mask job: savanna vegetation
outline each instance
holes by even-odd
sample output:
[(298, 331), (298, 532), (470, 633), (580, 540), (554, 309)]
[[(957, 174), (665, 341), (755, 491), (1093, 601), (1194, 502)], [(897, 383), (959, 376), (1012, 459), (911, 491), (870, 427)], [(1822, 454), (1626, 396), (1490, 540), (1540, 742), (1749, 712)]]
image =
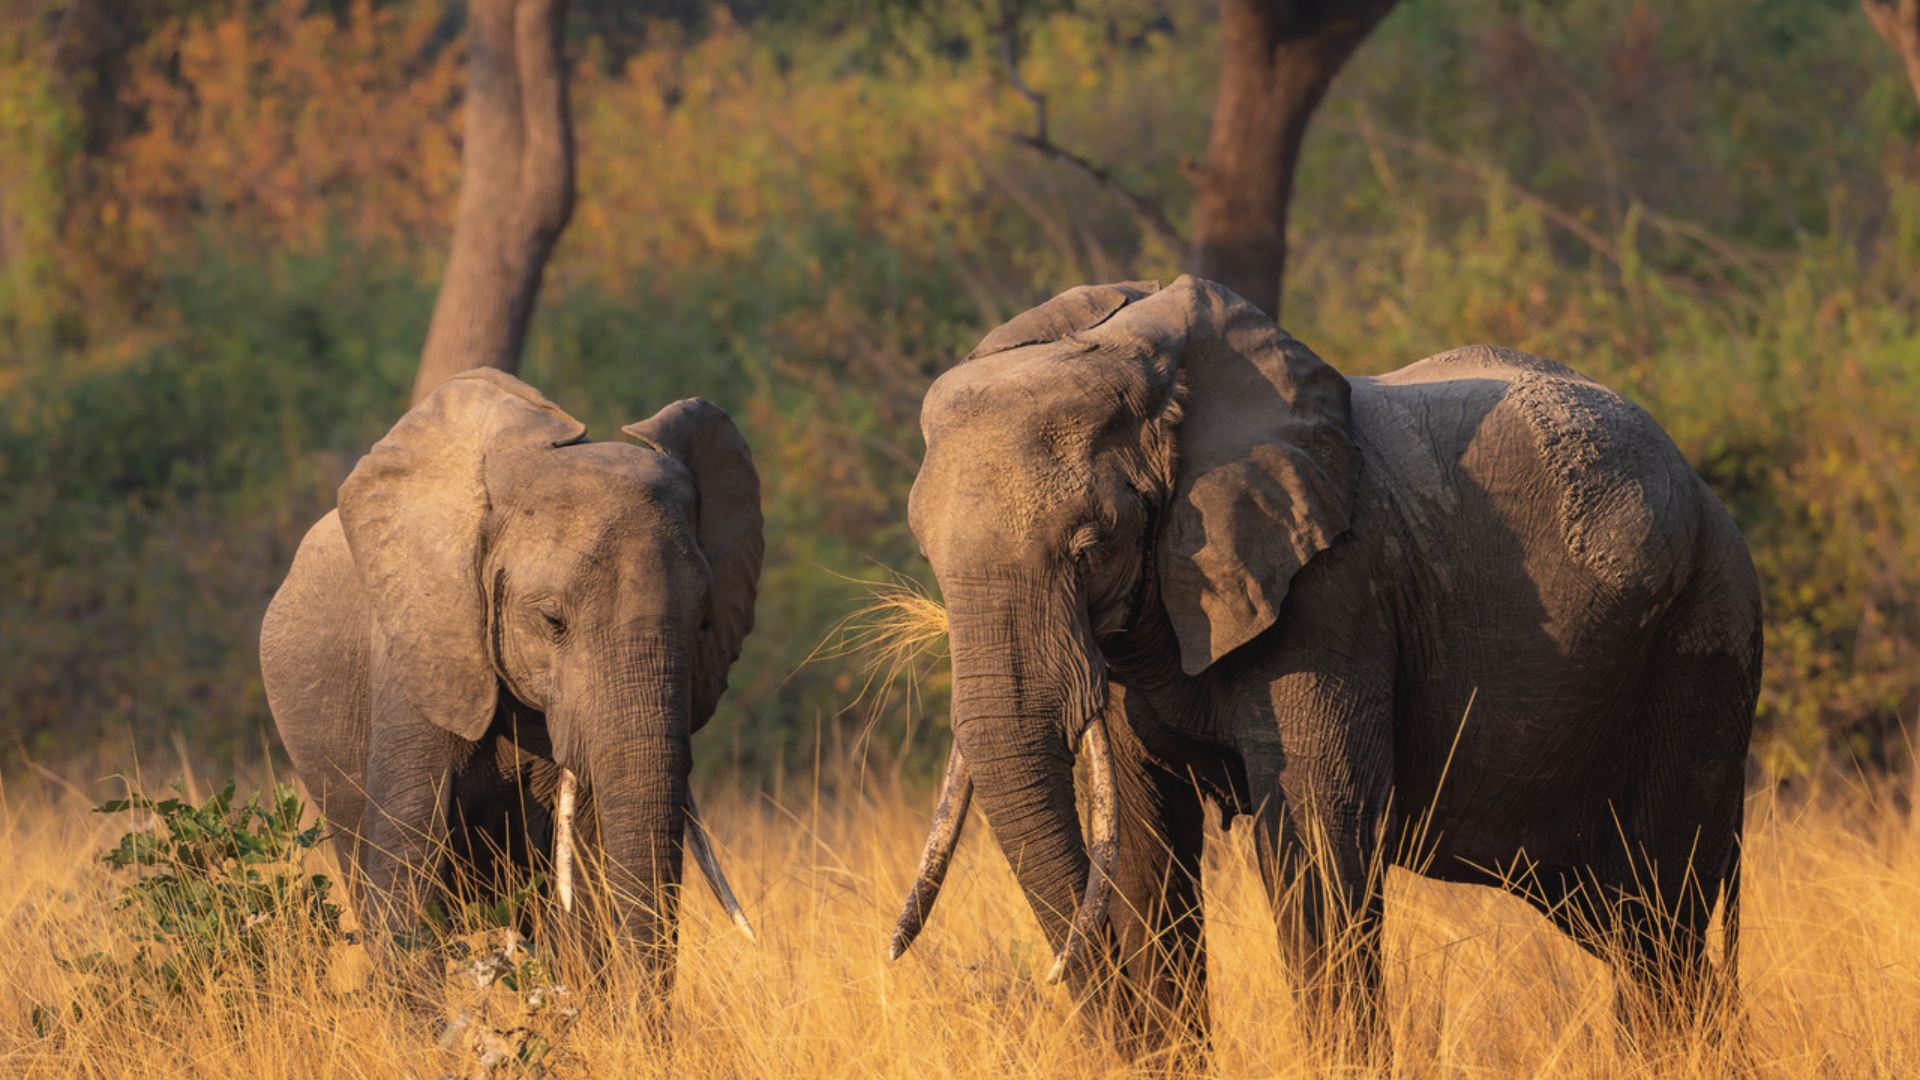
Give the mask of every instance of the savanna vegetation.
[[(33, 947), (0, 951), (0, 1062), (17, 1077), (391, 1076), (1115, 1077), (1170, 1074), (1131, 1067), (1077, 1021), (1068, 995), (1042, 983), (1050, 957), (1007, 866), (982, 828), (963, 841), (939, 911), (916, 948), (897, 963), (884, 958), (902, 882), (926, 828), (920, 790), (825, 769), (779, 800), (716, 787), (701, 795), (759, 939), (749, 943), (702, 889), (684, 903), (670, 1055), (634, 1019), (621, 988), (641, 981), (624, 968), (591, 994), (563, 994), (481, 917), (447, 963), (447, 1013), (470, 1022), (447, 1037), (414, 1022), (368, 979), (367, 958), (297, 894), (252, 933), (207, 931), (188, 940), (225, 946), (220, 974), (170, 993), (159, 978), (107, 978), (73, 964), (102, 951), (126, 964), (139, 948), (126, 928), (137, 915), (114, 905), (129, 879), (75, 854), (111, 849), (121, 825), (84, 811), (93, 799), (53, 788), (10, 793), (0, 831), (11, 871), (0, 882), (0, 918)], [(1747, 1020), (1738, 1038), (1637, 1049), (1616, 1036), (1609, 972), (1519, 900), (1487, 889), (1392, 875), (1386, 925), (1388, 1020), (1396, 1056), (1378, 1069), (1346, 1068), (1312, 1040), (1285, 977), (1245, 828), (1209, 847), (1207, 872), (1214, 1071), (1218, 1077), (1677, 1078), (1902, 1078), (1920, 1049), (1920, 986), (1911, 959), (1920, 947), (1920, 836), (1885, 788), (1834, 787), (1751, 800), (1741, 966)], [(508, 987), (494, 957), (517, 960)], [(232, 958), (248, 942), (259, 960)]]
[[(1768, 583), (1769, 654), (1761, 753), (1788, 773), (1826, 756), (1898, 764), (1920, 681), (1920, 449), (1914, 442), (1920, 279), (1920, 109), (1869, 22), (1849, 3), (1545, 4), (1467, 0), (1399, 9), (1354, 58), (1323, 107), (1295, 188), (1285, 325), (1345, 371), (1382, 371), (1461, 342), (1498, 341), (1558, 358), (1628, 391), (1664, 423), (1744, 525)], [(403, 409), (430, 311), (458, 182), (458, 18), (439, 3), (320, 6), (274, 1), (184, 6), (133, 48), (118, 99), (139, 121), (102, 145), (47, 56), (62, 45), (50, 20), (20, 19), (0, 56), (5, 283), (0, 296), (0, 496), (5, 753), (49, 760), (181, 734), (230, 755), (257, 756), (267, 720), (253, 655), (258, 616), (299, 540), (353, 460)], [(720, 8), (693, 24), (661, 22), (621, 51), (589, 36), (572, 77), (580, 196), (552, 264), (522, 373), (602, 433), (689, 393), (725, 401), (746, 426), (767, 479), (770, 551), (759, 624), (700, 762), (761, 775), (806, 761), (817, 727), (846, 744), (865, 734), (917, 762), (941, 702), (937, 675), (878, 715), (847, 709), (863, 679), (854, 658), (808, 658), (860, 593), (845, 581), (919, 570), (901, 511), (916, 461), (919, 390), (996, 321), (1059, 289), (1088, 280), (1173, 276), (1179, 259), (1087, 177), (1015, 142), (1032, 109), (1007, 83), (985, 20), (736, 23)], [(1125, 0), (1030, 22), (1021, 76), (1048, 95), (1052, 138), (1115, 170), (1185, 221), (1183, 161), (1202, 154), (1216, 44), (1209, 6)]]
[[(1745, 528), (1766, 588), (1768, 653), (1756, 771), (1792, 790), (1756, 795), (1746, 955), (1762, 1075), (1893, 1076), (1919, 1053), (1915, 841), (1904, 785), (1920, 688), (1920, 115), (1900, 63), (1853, 0), (1409, 0), (1384, 20), (1338, 76), (1306, 140), (1292, 199), (1282, 324), (1345, 372), (1379, 372), (1470, 341), (1506, 344), (1558, 359), (1629, 393), (1662, 422)], [(1178, 274), (1180, 248), (1087, 174), (1015, 138), (1034, 129), (1033, 102), (1010, 83), (993, 12), (967, 5), (799, 5), (729, 13), (673, 3), (651, 23), (577, 2), (569, 42), (578, 199), (548, 269), (520, 373), (603, 437), (680, 396), (723, 402), (751, 440), (765, 482), (768, 550), (757, 623), (714, 723), (695, 739), (696, 783), (732, 845), (769, 944), (750, 950), (700, 898), (690, 900), (677, 1024), (682, 1070), (749, 1075), (888, 1074), (945, 1060), (949, 1074), (1087, 1075), (1121, 1068), (1064, 1022), (1065, 997), (1033, 984), (1044, 950), (1005, 871), (976, 829), (924, 951), (891, 970), (880, 961), (885, 926), (924, 826), (919, 803), (942, 756), (945, 675), (933, 656), (879, 672), (841, 624), (877, 581), (926, 576), (904, 521), (924, 386), (998, 321), (1069, 285)], [(381, 1008), (347, 995), (339, 966), (275, 967), (242, 1007), (277, 1023), (205, 1022), (225, 998), (173, 999), (137, 1039), (85, 1012), (41, 1033), (29, 1017), (72, 999), (80, 974), (55, 962), (98, 951), (114, 932), (113, 879), (78, 853), (112, 846), (113, 822), (81, 811), (115, 791), (30, 792), (23, 765), (85, 778), (134, 769), (254, 774), (275, 753), (255, 656), (260, 616), (302, 536), (359, 455), (406, 408), (444, 264), (459, 180), (460, 8), (448, 0), (173, 0), (141, 5), (102, 37), (81, 3), (0, 7), (0, 759), (6, 763), (4, 919), (49, 949), (5, 952), (0, 1047), (28, 1073), (433, 1075), (450, 1067)], [(1461, 1075), (1709, 1075), (1721, 1051), (1666, 1065), (1623, 1058), (1608, 1034), (1605, 972), (1508, 900), (1394, 878), (1394, 1016), (1403, 1072)], [(1050, 138), (1152, 198), (1176, 227), (1192, 219), (1219, 54), (1216, 4), (1178, 0), (1082, 0), (1073, 11), (1040, 5), (1018, 28), (1020, 79), (1047, 99)], [(1308, 1069), (1237, 837), (1223, 847), (1215, 1004), (1222, 1076)], [(572, 1041), (603, 1072), (642, 1062), (641, 1044), (589, 1009)]]

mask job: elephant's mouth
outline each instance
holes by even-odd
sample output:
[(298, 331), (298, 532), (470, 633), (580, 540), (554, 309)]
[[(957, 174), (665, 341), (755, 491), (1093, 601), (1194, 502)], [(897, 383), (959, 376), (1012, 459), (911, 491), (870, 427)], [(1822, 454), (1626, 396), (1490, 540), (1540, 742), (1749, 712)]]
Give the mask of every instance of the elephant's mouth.
[[(684, 804), (686, 846), (730, 920), (752, 941), (758, 940), (742, 907), (730, 887), (690, 790)], [(563, 910), (573, 911), (573, 866), (575, 858), (574, 825), (578, 785), (577, 776), (569, 769), (561, 768), (556, 799), (554, 857), (556, 890)]]
[[(1047, 976), (1047, 983), (1057, 983), (1069, 969), (1078, 964), (1088, 942), (1105, 920), (1118, 848), (1118, 814), (1113, 759), (1102, 715), (1095, 715), (1085, 728), (1082, 745), (1089, 764), (1090, 808), (1093, 820), (1090, 866), (1085, 891), (1067, 936)], [(959, 841), (973, 794), (973, 779), (958, 743), (952, 749), (927, 841), (889, 947), (889, 959), (899, 959), (921, 933), (935, 903)]]

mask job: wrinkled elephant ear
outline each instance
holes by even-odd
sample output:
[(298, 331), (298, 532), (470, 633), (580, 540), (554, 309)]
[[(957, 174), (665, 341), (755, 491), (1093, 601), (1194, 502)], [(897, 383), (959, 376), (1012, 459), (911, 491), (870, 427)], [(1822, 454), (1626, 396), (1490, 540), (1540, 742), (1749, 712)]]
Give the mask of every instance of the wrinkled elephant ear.
[(1342, 376), (1251, 304), (1216, 283), (1184, 276), (1150, 299), (1133, 305), (1100, 331), (1145, 338), (1178, 366), (1184, 411), (1176, 436), (1176, 476), (1156, 555), (1163, 599), (1179, 641), (1183, 671), (1196, 675), (1273, 624), (1294, 575), (1348, 527), (1360, 462), (1350, 429), (1350, 386)]
[(694, 397), (670, 404), (650, 419), (623, 427), (624, 432), (682, 463), (693, 473), (699, 500), (696, 523), (697, 542), (710, 568), (713, 581), (708, 619), (696, 636), (693, 668), (691, 724), (696, 730), (710, 718), (727, 685), (727, 674), (752, 626), (763, 551), (759, 479), (746, 441), (723, 408)]
[(339, 513), (348, 545), (365, 586), (384, 645), (383, 662), (397, 665), (408, 701), (436, 725), (470, 740), (482, 736), (494, 713), (497, 685), (488, 649), (485, 598), (479, 577), (487, 499), (484, 475), (487, 459), (578, 442), (586, 428), (521, 380), (494, 369), (475, 369), (452, 377), (401, 418), (358, 464), (339, 490)]
[(970, 360), (1029, 345), (1058, 341), (1070, 334), (1098, 327), (1126, 305), (1155, 293), (1159, 287), (1157, 282), (1125, 282), (1112, 284), (1080, 286), (1067, 291), (1019, 315), (992, 331), (963, 359)]

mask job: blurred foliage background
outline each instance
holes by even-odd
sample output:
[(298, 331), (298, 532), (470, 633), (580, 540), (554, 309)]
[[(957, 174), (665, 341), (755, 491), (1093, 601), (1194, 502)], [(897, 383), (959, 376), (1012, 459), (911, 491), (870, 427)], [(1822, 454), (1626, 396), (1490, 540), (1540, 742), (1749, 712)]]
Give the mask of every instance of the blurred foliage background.
[[(1832, 758), (1895, 768), (1908, 762), (1920, 677), (1920, 109), (1854, 0), (1411, 0), (1387, 19), (1338, 80), (1312, 131), (1294, 197), (1284, 325), (1347, 373), (1378, 373), (1460, 344), (1494, 341), (1559, 359), (1632, 395), (1664, 424), (1744, 526), (1766, 584), (1768, 651), (1759, 754), (1783, 774)], [(404, 410), (451, 224), (458, 169), (459, 11), (446, 0), (148, 0), (98, 31), (98, 5), (15, 0), (0, 9), (0, 759), (69, 760), (183, 737), (211, 753), (255, 760), (271, 736), (255, 658), (259, 620), (299, 541), (356, 459)], [(832, 627), (889, 571), (928, 578), (903, 518), (919, 453), (917, 403), (927, 383), (1001, 319), (1084, 281), (1174, 277), (1179, 264), (1089, 180), (1014, 143), (1032, 111), (1007, 85), (988, 27), (961, 8), (935, 19), (876, 16), (862, 4), (659, 5), (644, 19), (629, 5), (576, 0), (573, 23), (580, 202), (550, 268), (522, 373), (601, 436), (695, 393), (725, 404), (747, 431), (764, 477), (769, 545), (757, 624), (718, 717), (696, 741), (696, 766), (779, 780), (827, 747), (921, 774), (938, 768), (945, 691), (937, 665), (870, 690), (858, 657), (837, 655)], [(1049, 96), (1054, 139), (1107, 166), (1185, 221), (1192, 191), (1181, 162), (1201, 156), (1217, 60), (1213, 5), (1195, 0), (1086, 0), (1031, 23), (1023, 75)]]

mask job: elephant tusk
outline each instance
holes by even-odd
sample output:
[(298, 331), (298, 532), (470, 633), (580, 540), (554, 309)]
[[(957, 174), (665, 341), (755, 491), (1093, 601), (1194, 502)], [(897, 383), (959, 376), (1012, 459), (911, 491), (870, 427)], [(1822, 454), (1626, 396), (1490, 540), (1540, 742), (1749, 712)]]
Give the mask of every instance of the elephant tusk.
[(710, 839), (701, 821), (692, 795), (689, 790), (685, 800), (687, 846), (717, 898), (735, 926), (739, 928), (750, 941), (757, 941), (757, 937), (743, 909), (730, 888), (713, 849)]
[(936, 900), (960, 838), (973, 792), (972, 777), (957, 743), (952, 749), (941, 792), (934, 813), (927, 841), (889, 947), (889, 960), (896, 960), (904, 954), (921, 932)]
[(571, 770), (562, 767), (558, 784), (555, 849), (554, 855), (556, 887), (562, 908), (569, 913), (573, 910), (574, 825), (577, 778)]
[(1118, 815), (1113, 761), (1102, 716), (1096, 716), (1086, 729), (1083, 746), (1088, 758), (1093, 832), (1088, 883), (1076, 917), (1046, 979), (1047, 984), (1057, 983), (1071, 965), (1077, 963), (1087, 941), (1098, 928), (1106, 914), (1118, 844)]

